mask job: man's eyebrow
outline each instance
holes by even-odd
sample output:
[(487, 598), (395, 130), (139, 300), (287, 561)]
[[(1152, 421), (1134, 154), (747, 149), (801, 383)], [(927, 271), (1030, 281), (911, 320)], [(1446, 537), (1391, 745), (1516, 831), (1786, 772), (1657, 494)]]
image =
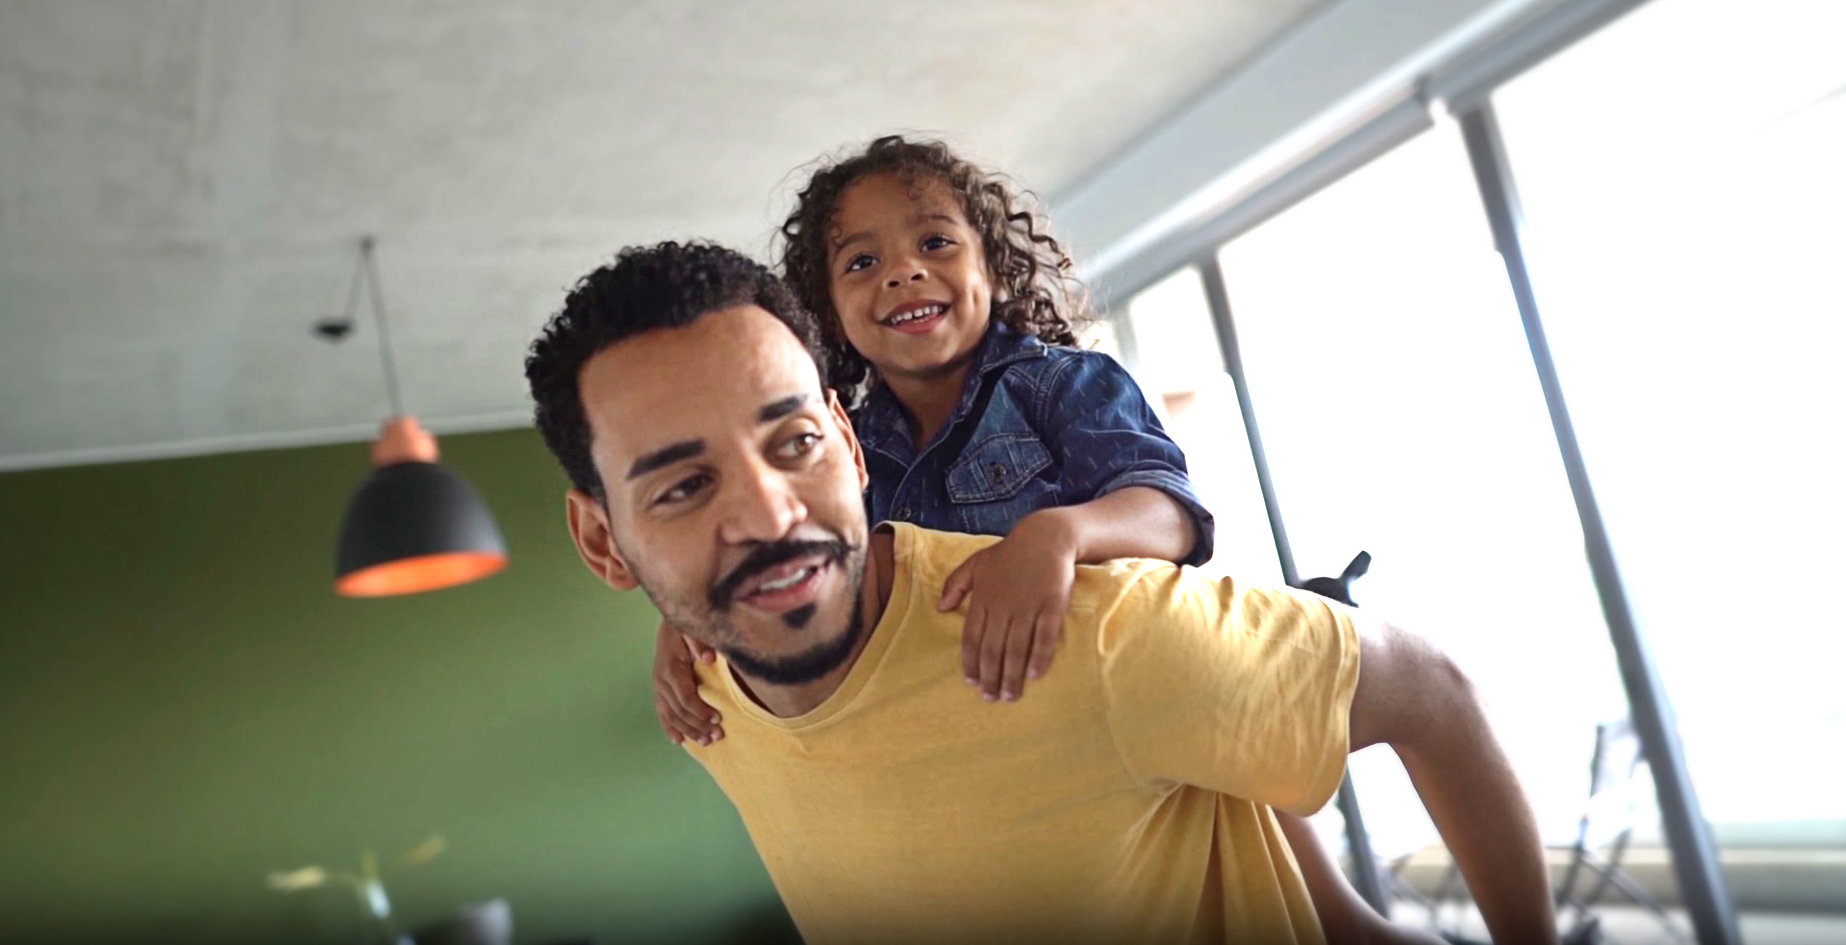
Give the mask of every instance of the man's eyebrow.
[(626, 478), (632, 480), (666, 466), (702, 454), (706, 448), (703, 440), (696, 439), (678, 442), (638, 457), (631, 466)]
[(807, 393), (800, 393), (777, 400), (766, 405), (759, 411), (758, 421), (765, 423), (780, 419), (794, 412), (809, 401), (811, 395)]

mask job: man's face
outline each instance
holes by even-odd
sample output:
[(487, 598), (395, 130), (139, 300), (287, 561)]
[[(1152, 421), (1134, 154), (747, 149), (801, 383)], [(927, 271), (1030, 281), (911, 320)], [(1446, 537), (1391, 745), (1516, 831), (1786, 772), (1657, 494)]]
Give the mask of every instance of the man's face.
[(684, 633), (721, 651), (744, 672), (777, 684), (796, 684), (820, 677), (846, 660), (856, 639), (867, 536), (861, 493), (866, 479), (857, 442), (839, 402), (823, 389), (815, 363), (792, 332), (767, 311), (753, 305), (708, 313), (686, 328), (654, 330), (617, 343), (587, 362), (578, 383), (592, 433), (592, 455), (605, 489), (605, 504), (577, 492), (571, 495), (571, 528), (587, 564), (613, 586), (626, 589), (639, 583), (662, 613)]

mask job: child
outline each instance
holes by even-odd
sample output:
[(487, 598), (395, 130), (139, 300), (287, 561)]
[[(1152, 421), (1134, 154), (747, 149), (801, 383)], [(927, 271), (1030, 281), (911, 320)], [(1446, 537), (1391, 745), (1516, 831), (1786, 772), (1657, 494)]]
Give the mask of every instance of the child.
[[(1213, 521), (1192, 490), (1182, 452), (1167, 436), (1127, 372), (1106, 355), (1077, 348), (1072, 320), (1083, 318), (1083, 301), (1064, 251), (1005, 182), (958, 158), (943, 144), (892, 137), (876, 139), (864, 152), (815, 172), (782, 228), (784, 276), (802, 303), (819, 316), (832, 363), (827, 381), (853, 410), (869, 474), (868, 519), (1006, 537), (964, 562), (947, 581), (937, 606), (946, 611), (967, 600), (962, 652), (964, 677), (984, 699), (1012, 700), (1051, 664), (1077, 564), (1147, 556), (1196, 565), (1212, 556)], [(713, 712), (697, 695), (690, 660), (712, 658), (663, 625), (655, 665), (657, 709), (671, 739), (707, 742), (723, 736)], [(1329, 935), (1381, 923), (1342, 881), (1305, 823), (1280, 814)]]

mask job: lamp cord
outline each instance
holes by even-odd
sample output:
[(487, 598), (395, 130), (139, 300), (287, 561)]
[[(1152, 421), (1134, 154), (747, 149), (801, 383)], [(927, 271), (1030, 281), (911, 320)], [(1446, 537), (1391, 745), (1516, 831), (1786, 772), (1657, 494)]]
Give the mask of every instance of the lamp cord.
[(361, 262), (380, 339), (380, 352), (385, 384), (394, 416), (404, 416), (389, 329), (382, 297), (382, 292), (374, 255), (375, 241), (370, 235), (361, 239)]

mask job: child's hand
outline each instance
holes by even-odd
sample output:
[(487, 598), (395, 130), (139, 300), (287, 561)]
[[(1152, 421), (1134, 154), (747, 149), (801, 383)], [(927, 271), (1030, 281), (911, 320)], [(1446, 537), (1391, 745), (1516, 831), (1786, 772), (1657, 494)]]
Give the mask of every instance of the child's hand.
[(663, 620), (657, 632), (657, 644), (653, 670), (653, 680), (656, 712), (663, 729), (674, 745), (690, 739), (703, 745), (723, 738), (719, 714), (699, 697), (693, 661), (709, 663), (715, 658), (713, 650), (677, 632), (670, 624)]
[(1022, 518), (1008, 537), (972, 556), (947, 577), (939, 603), (939, 611), (953, 610), (965, 596), (970, 604), (964, 626), (962, 659), (965, 680), (980, 687), (983, 699), (1014, 700), (1022, 693), (1025, 679), (1040, 677), (1052, 661), (1073, 585), (1076, 556), (1075, 539), (1052, 509)]

